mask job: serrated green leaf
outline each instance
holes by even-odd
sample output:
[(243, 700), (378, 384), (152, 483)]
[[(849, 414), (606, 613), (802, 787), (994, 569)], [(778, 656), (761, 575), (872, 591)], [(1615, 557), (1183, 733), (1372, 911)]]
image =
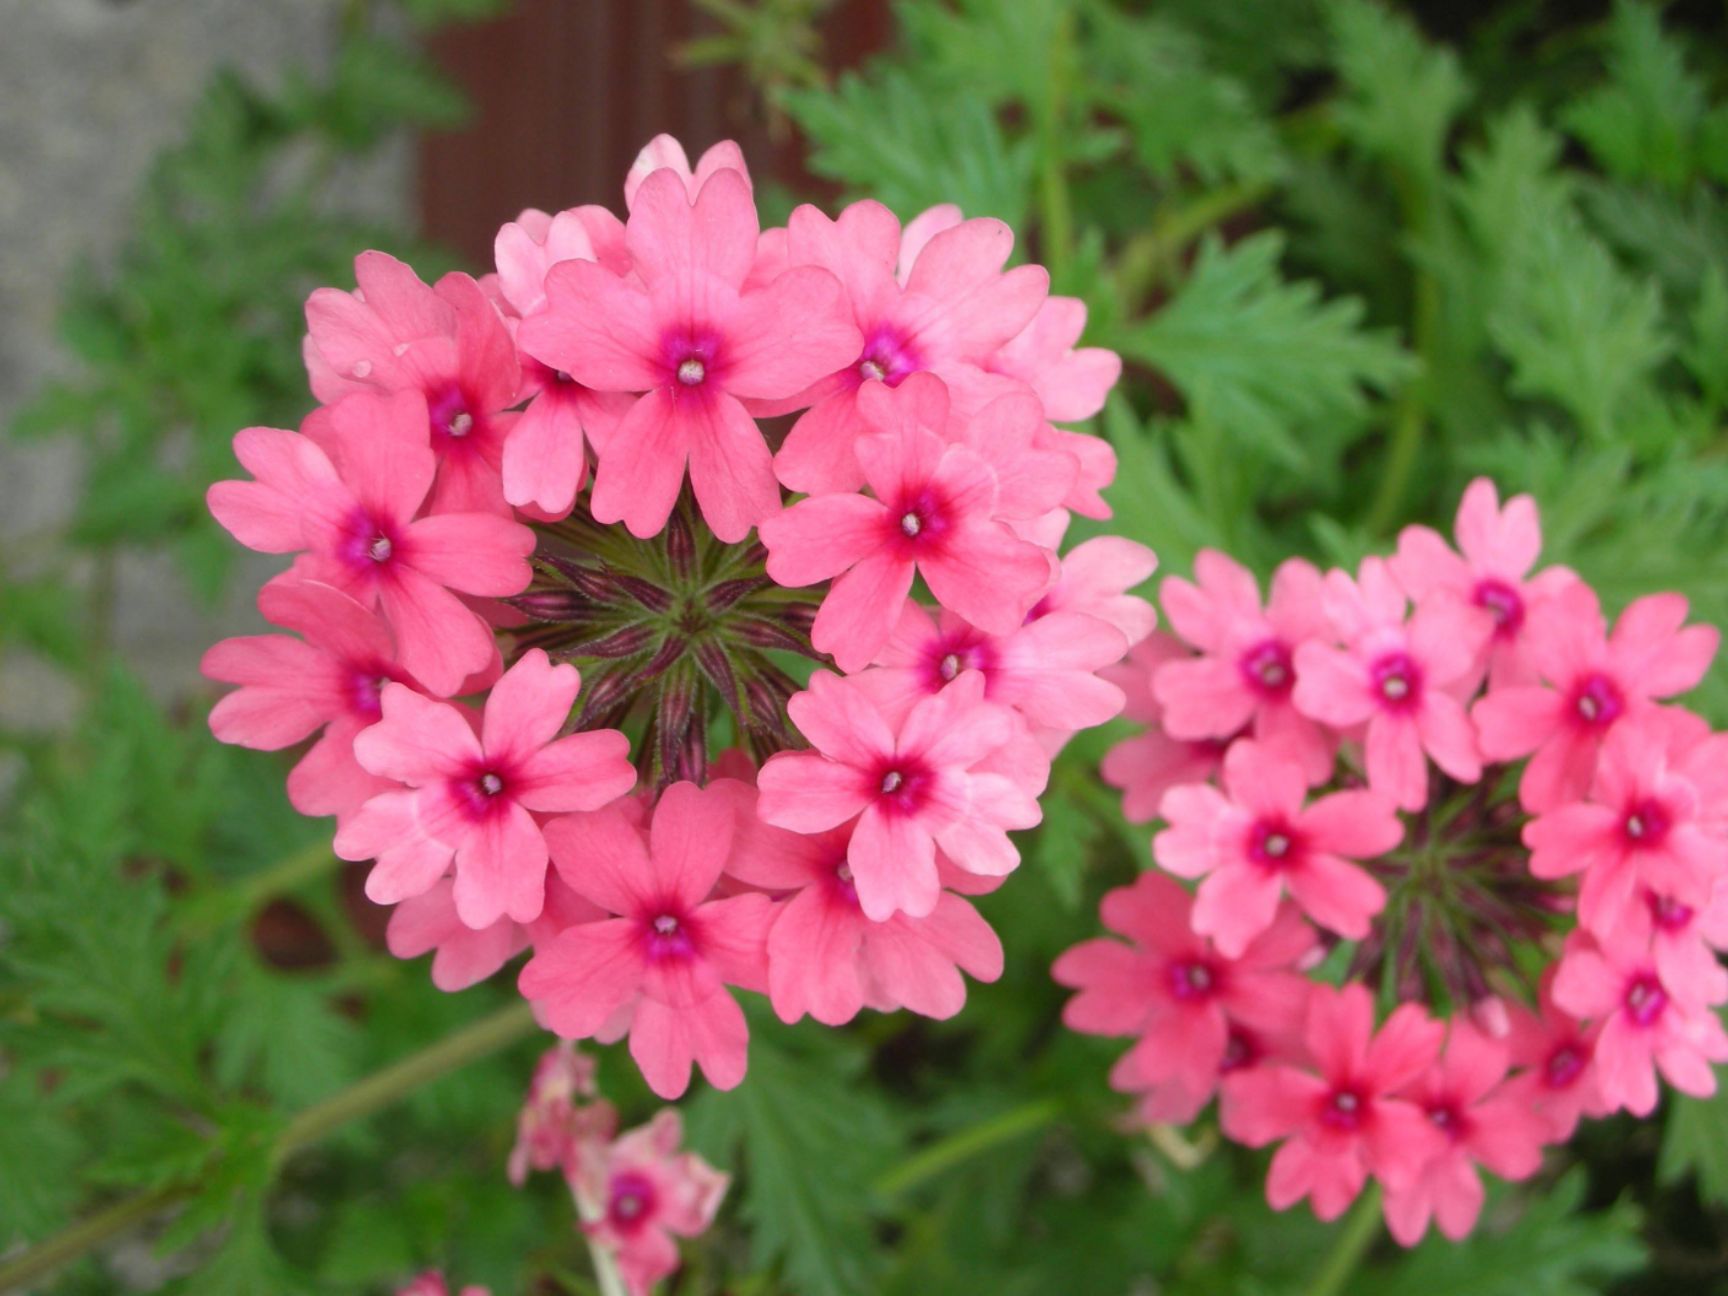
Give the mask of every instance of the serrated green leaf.
[(1454, 51), (1426, 42), (1412, 20), (1372, 0), (1329, 0), (1325, 13), (1333, 44), (1333, 56), (1346, 92), (1337, 107), (1338, 126), (1355, 147), (1400, 169), (1418, 173), (1438, 170), (1447, 133), (1470, 92)]
[(1706, 107), (1704, 85), (1689, 69), (1680, 44), (1663, 32), (1659, 8), (1638, 0), (1617, 0), (1608, 34), (1610, 81), (1586, 94), (1568, 109), (1563, 120), (1612, 175), (1624, 180), (1650, 180), (1674, 189), (1691, 178), (1697, 154), (1696, 135)]

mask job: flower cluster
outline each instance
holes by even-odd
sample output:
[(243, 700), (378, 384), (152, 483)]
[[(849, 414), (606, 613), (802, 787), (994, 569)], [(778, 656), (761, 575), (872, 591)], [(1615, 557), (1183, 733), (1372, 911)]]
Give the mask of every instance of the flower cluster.
[(208, 498), (216, 519), (247, 547), (294, 558), (260, 593), (260, 612), (283, 632), (226, 640), (205, 657), (208, 676), (237, 686), (210, 715), (220, 739), (270, 750), (312, 741), (289, 776), (288, 797), (304, 814), (336, 817), (335, 853), (371, 865), (365, 892), (392, 910), (387, 942), (402, 958), (431, 953), (434, 982), (455, 991), (533, 949), (518, 983), (546, 1026), (566, 1038), (622, 1039), (657, 1094), (682, 1094), (694, 1065), (723, 1088), (744, 1077), (748, 1032), (734, 989), (766, 994), (781, 1019), (844, 1023), (865, 1007), (949, 1016), (964, 1004), (963, 972), (988, 981), (1002, 971), (1001, 943), (966, 897), (993, 889), (1019, 862), (1010, 832), (1035, 825), (1052, 754), (1072, 732), (1115, 716), (1125, 696), (1104, 674), (1153, 629), (1151, 605), (1129, 594), (1155, 567), (1149, 550), (1104, 536), (1059, 552), (1072, 513), (1099, 517), (1115, 461), (1105, 441), (1053, 425), (1096, 414), (1121, 367), (1112, 353), (1076, 346), (1086, 315), (1079, 301), (1050, 296), (1043, 268), (1009, 265), (1010, 229), (940, 206), (905, 224), (871, 201), (831, 217), (801, 206), (785, 228), (761, 230), (743, 157), (722, 143), (695, 164), (664, 136), (646, 147), (625, 184), (626, 220), (598, 207), (523, 214), (498, 232), (495, 275), (448, 274), (431, 286), (381, 252), (358, 257), (355, 290), (320, 289), (309, 298), (304, 356), (318, 405), (297, 431), (252, 427), (234, 440), (249, 479), (217, 483)]
[[(595, 1062), (567, 1041), (541, 1055), (518, 1119), (518, 1134), (507, 1165), (511, 1183), (521, 1187), (531, 1171), (560, 1172), (571, 1191), (582, 1231), (597, 1254), (597, 1264), (614, 1267), (631, 1296), (645, 1296), (680, 1266), (675, 1237), (695, 1238), (710, 1227), (730, 1180), (693, 1153), (679, 1151), (683, 1135), (681, 1118), (675, 1109), (662, 1109), (645, 1125), (619, 1134), (616, 1109), (598, 1096)], [(398, 1291), (398, 1296), (450, 1296), (443, 1275), (434, 1272), (420, 1276)], [(487, 1296), (485, 1288), (465, 1287), (460, 1296)]]
[(1194, 581), (1168, 577), (1160, 595), (1173, 632), (1146, 639), (1116, 676), (1148, 731), (1115, 747), (1103, 767), (1133, 821), (1162, 820), (1151, 846), (1158, 870), (1104, 898), (1102, 922), (1122, 938), (1085, 941), (1056, 963), (1056, 979), (1077, 989), (1065, 1017), (1076, 1031), (1138, 1038), (1111, 1074), (1148, 1122), (1189, 1122), (1218, 1094), (1224, 1134), (1251, 1147), (1277, 1143), (1266, 1192), (1279, 1210), (1307, 1197), (1321, 1219), (1336, 1218), (1372, 1177), (1383, 1185), (1388, 1226), (1407, 1245), (1431, 1225), (1457, 1239), (1472, 1229), (1484, 1198), (1479, 1168), (1512, 1180), (1535, 1173), (1543, 1145), (1569, 1138), (1580, 1117), (1653, 1110), (1659, 1074), (1684, 1093), (1711, 1094), (1728, 1045), (1716, 1008), (1728, 1001), (1728, 976), (1716, 954), (1728, 946), (1728, 739), (1670, 701), (1700, 682), (1718, 646), (1715, 629), (1686, 625), (1686, 600), (1668, 593), (1634, 601), (1610, 629), (1588, 584), (1563, 567), (1534, 572), (1541, 540), (1535, 503), (1474, 481), (1458, 508), (1455, 549), (1429, 528), (1407, 528), (1392, 558), (1366, 558), (1355, 577), (1292, 560), (1278, 568), (1266, 601), (1248, 571), (1216, 551), (1199, 555)]

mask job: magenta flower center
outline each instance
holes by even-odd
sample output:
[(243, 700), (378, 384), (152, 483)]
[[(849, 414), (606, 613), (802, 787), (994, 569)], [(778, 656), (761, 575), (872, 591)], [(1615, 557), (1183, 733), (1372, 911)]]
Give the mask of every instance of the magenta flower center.
[(857, 373), (862, 381), (882, 381), (894, 388), (909, 375), (922, 367), (915, 351), (908, 340), (897, 330), (887, 326), (879, 326), (870, 332), (857, 364)]
[(987, 641), (955, 637), (934, 643), (927, 652), (926, 661), (929, 672), (929, 686), (936, 692), (967, 670), (980, 670), (988, 676), (995, 663)]
[(920, 761), (897, 758), (884, 763), (875, 778), (878, 791), (877, 804), (886, 811), (896, 814), (915, 814), (923, 805), (929, 792), (930, 774)]
[(627, 1231), (637, 1227), (653, 1210), (656, 1198), (655, 1185), (645, 1176), (631, 1171), (613, 1177), (610, 1187), (607, 1215), (614, 1226)]
[(1569, 1040), (1555, 1049), (1549, 1056), (1543, 1070), (1544, 1080), (1548, 1088), (1556, 1090), (1568, 1088), (1581, 1076), (1588, 1062), (1588, 1053)]
[(1255, 1039), (1242, 1031), (1233, 1029), (1228, 1036), (1223, 1057), (1220, 1064), (1220, 1072), (1227, 1073), (1257, 1064), (1262, 1057), (1263, 1051)]
[(368, 572), (389, 564), (397, 554), (398, 546), (393, 526), (377, 519), (363, 509), (356, 509), (343, 528), (343, 539), (337, 552), (352, 567)]
[(1580, 681), (1574, 692), (1571, 704), (1572, 711), (1580, 722), (1587, 726), (1604, 728), (1611, 724), (1621, 715), (1625, 707), (1624, 697), (1615, 682), (1603, 673), (1593, 673)]
[(1628, 986), (1624, 998), (1624, 1005), (1628, 1014), (1637, 1025), (1644, 1027), (1652, 1026), (1661, 1016), (1668, 1002), (1667, 993), (1657, 978), (1651, 974), (1644, 974), (1633, 979)]
[(1388, 709), (1401, 710), (1414, 708), (1420, 700), (1421, 686), (1421, 670), (1409, 653), (1393, 652), (1379, 657), (1370, 668), (1370, 682), (1373, 693)]
[(1204, 1001), (1216, 992), (1218, 980), (1216, 972), (1204, 962), (1194, 960), (1172, 963), (1166, 971), (1170, 992), (1175, 999), (1185, 1002)]
[(1441, 1102), (1427, 1108), (1426, 1114), (1431, 1124), (1454, 1140), (1460, 1140), (1468, 1136), (1469, 1130), (1468, 1117), (1452, 1102)]
[(1296, 862), (1300, 852), (1300, 840), (1291, 827), (1281, 819), (1258, 820), (1250, 831), (1248, 843), (1248, 856), (1254, 862), (1272, 869), (1288, 867)]
[(1653, 849), (1659, 846), (1668, 834), (1672, 825), (1670, 814), (1664, 805), (1653, 798), (1646, 798), (1629, 807), (1622, 823), (1622, 830), (1628, 845), (1636, 848)]
[(431, 433), (435, 443), (444, 438), (463, 440), (474, 430), (475, 419), (460, 388), (452, 384), (428, 399), (428, 416)]
[(459, 802), (472, 820), (487, 819), (510, 801), (506, 794), (508, 783), (504, 773), (498, 769), (481, 767), (453, 784)]
[(1293, 661), (1289, 648), (1278, 639), (1268, 639), (1247, 650), (1239, 658), (1238, 669), (1250, 689), (1268, 698), (1278, 698), (1288, 694), (1294, 683)]
[(1327, 1098), (1322, 1107), (1320, 1117), (1322, 1123), (1333, 1130), (1354, 1131), (1359, 1129), (1366, 1115), (1367, 1104), (1361, 1094), (1351, 1088), (1342, 1088), (1333, 1091)]
[(891, 537), (902, 558), (910, 558), (929, 551), (938, 544), (950, 526), (950, 514), (945, 501), (930, 487), (911, 491), (890, 505), (888, 515), (891, 520)]
[(1473, 602), (1492, 616), (1496, 624), (1496, 636), (1503, 638), (1513, 638), (1522, 626), (1525, 613), (1523, 601), (1516, 587), (1490, 576), (1479, 581), (1474, 590)]
[(711, 330), (699, 328), (673, 330), (662, 336), (660, 348), (661, 361), (668, 386), (676, 393), (680, 391), (696, 392), (719, 377), (722, 369), (719, 338)]
[(1693, 920), (1696, 911), (1690, 906), (1665, 896), (1659, 896), (1652, 894), (1649, 900), (1653, 920), (1657, 927), (1668, 933), (1677, 933), (1685, 930)]
[(348, 697), (350, 710), (358, 716), (375, 721), (382, 717), (381, 694), (383, 687), (393, 679), (387, 669), (378, 663), (358, 663), (352, 666), (348, 682)]
[(688, 922), (679, 914), (668, 909), (662, 909), (647, 923), (647, 953), (652, 960), (689, 958), (695, 951), (693, 935)]

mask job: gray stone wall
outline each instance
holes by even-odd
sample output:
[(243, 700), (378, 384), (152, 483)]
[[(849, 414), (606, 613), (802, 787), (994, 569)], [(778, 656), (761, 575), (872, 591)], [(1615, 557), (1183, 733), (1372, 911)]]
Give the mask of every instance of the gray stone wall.
[[(6, 421), (46, 378), (66, 372), (68, 363), (55, 338), (55, 318), (66, 275), (84, 258), (101, 266), (121, 241), (140, 181), (156, 154), (179, 139), (187, 114), (213, 70), (231, 65), (268, 81), (290, 66), (316, 66), (329, 57), (340, 0), (0, 0), (0, 311), (0, 422)], [(166, 698), (196, 687), (198, 655), (214, 638), (255, 627), (247, 576), (228, 607), (210, 609), (189, 595), (166, 558), (141, 553), (123, 555), (116, 583), (115, 640), (131, 664)], [(17, 552), (22, 539), (50, 533), (68, 513), (79, 478), (79, 458), (71, 445), (22, 446), (0, 439), (0, 544)], [(13, 652), (0, 662), (0, 728), (41, 728), (65, 723), (75, 701), (69, 685), (42, 663)], [(353, 188), (370, 212), (405, 218), (410, 188), (406, 146), (382, 158)]]

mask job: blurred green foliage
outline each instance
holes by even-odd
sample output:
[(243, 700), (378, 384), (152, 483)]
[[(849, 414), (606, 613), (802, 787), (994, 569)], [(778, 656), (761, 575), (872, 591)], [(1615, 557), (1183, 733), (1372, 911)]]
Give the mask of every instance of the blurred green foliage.
[[(743, 64), (827, 180), (909, 215), (939, 200), (1009, 220), (1130, 368), (1099, 425), (1122, 459), (1110, 529), (1144, 540), (1177, 572), (1202, 545), (1224, 545), (1264, 569), (1292, 551), (1349, 564), (1413, 519), (1445, 524), (1464, 482), (1481, 471), (1540, 498), (1552, 558), (1573, 564), (1616, 604), (1653, 588), (1681, 588), (1704, 619), (1728, 621), (1728, 473), (1722, 431), (1728, 396), (1728, 105), (1722, 21), (1652, 4), (1423, 6), (1435, 29), (1374, 0), (900, 0), (894, 49), (835, 79), (824, 68), (821, 0), (701, 0), (712, 27), (683, 58)], [(73, 283), (61, 329), (83, 372), (44, 391), (12, 428), (21, 437), (77, 436), (91, 449), (85, 490), (68, 535), (0, 558), (0, 649), (24, 646), (80, 673), (88, 698), (76, 733), (26, 743), (0, 828), (0, 1248), (46, 1240), (75, 1220), (145, 1192), (148, 1243), (83, 1258), (43, 1289), (59, 1292), (375, 1292), (429, 1264), (506, 1293), (591, 1291), (568, 1203), (549, 1181), (514, 1192), (500, 1173), (533, 1046), (519, 1041), (425, 1085), (384, 1111), (350, 1110), (356, 1083), (508, 1005), (510, 981), (447, 997), (364, 938), (313, 825), (286, 809), (277, 762), (213, 745), (196, 715), (166, 714), (101, 649), (100, 604), (66, 597), (73, 572), (127, 544), (168, 546), (199, 589), (218, 591), (233, 551), (203, 516), (204, 485), (230, 470), (228, 437), (242, 424), (294, 425), (308, 403), (299, 363), (300, 301), (315, 283), (346, 283), (355, 250), (382, 245), (435, 272), (442, 259), (332, 202), (354, 161), (403, 128), (456, 120), (462, 99), (363, 5), (351, 7), (334, 66), (269, 90), (226, 74), (209, 87), (181, 145), (158, 161), (112, 272)], [(1009, 947), (1008, 972), (949, 1023), (870, 1016), (844, 1031), (790, 1030), (755, 1012), (751, 1076), (738, 1092), (699, 1091), (685, 1106), (694, 1143), (738, 1178), (721, 1226), (688, 1248), (679, 1296), (860, 1293), (1547, 1294), (1728, 1291), (1728, 1100), (1674, 1102), (1659, 1123), (1598, 1125), (1533, 1183), (1496, 1193), (1476, 1238), (1413, 1250), (1264, 1206), (1262, 1157), (1221, 1145), (1203, 1125), (1178, 1139), (1125, 1133), (1105, 1077), (1114, 1048), (1061, 1030), (1049, 962), (1092, 930), (1096, 896), (1143, 865), (1145, 832), (1126, 826), (1093, 774), (1109, 733), (1084, 735), (1060, 761), (1024, 878), (981, 904)], [(630, 1119), (653, 1110), (627, 1061), (606, 1051), (602, 1081)], [(495, 0), (402, 0), (417, 25), (482, 16)], [(284, 923), (316, 954), (300, 966), (271, 955)], [(304, 1141), (305, 1112), (362, 1117)], [(1715, 677), (1703, 705), (1728, 720), (1728, 692)]]

